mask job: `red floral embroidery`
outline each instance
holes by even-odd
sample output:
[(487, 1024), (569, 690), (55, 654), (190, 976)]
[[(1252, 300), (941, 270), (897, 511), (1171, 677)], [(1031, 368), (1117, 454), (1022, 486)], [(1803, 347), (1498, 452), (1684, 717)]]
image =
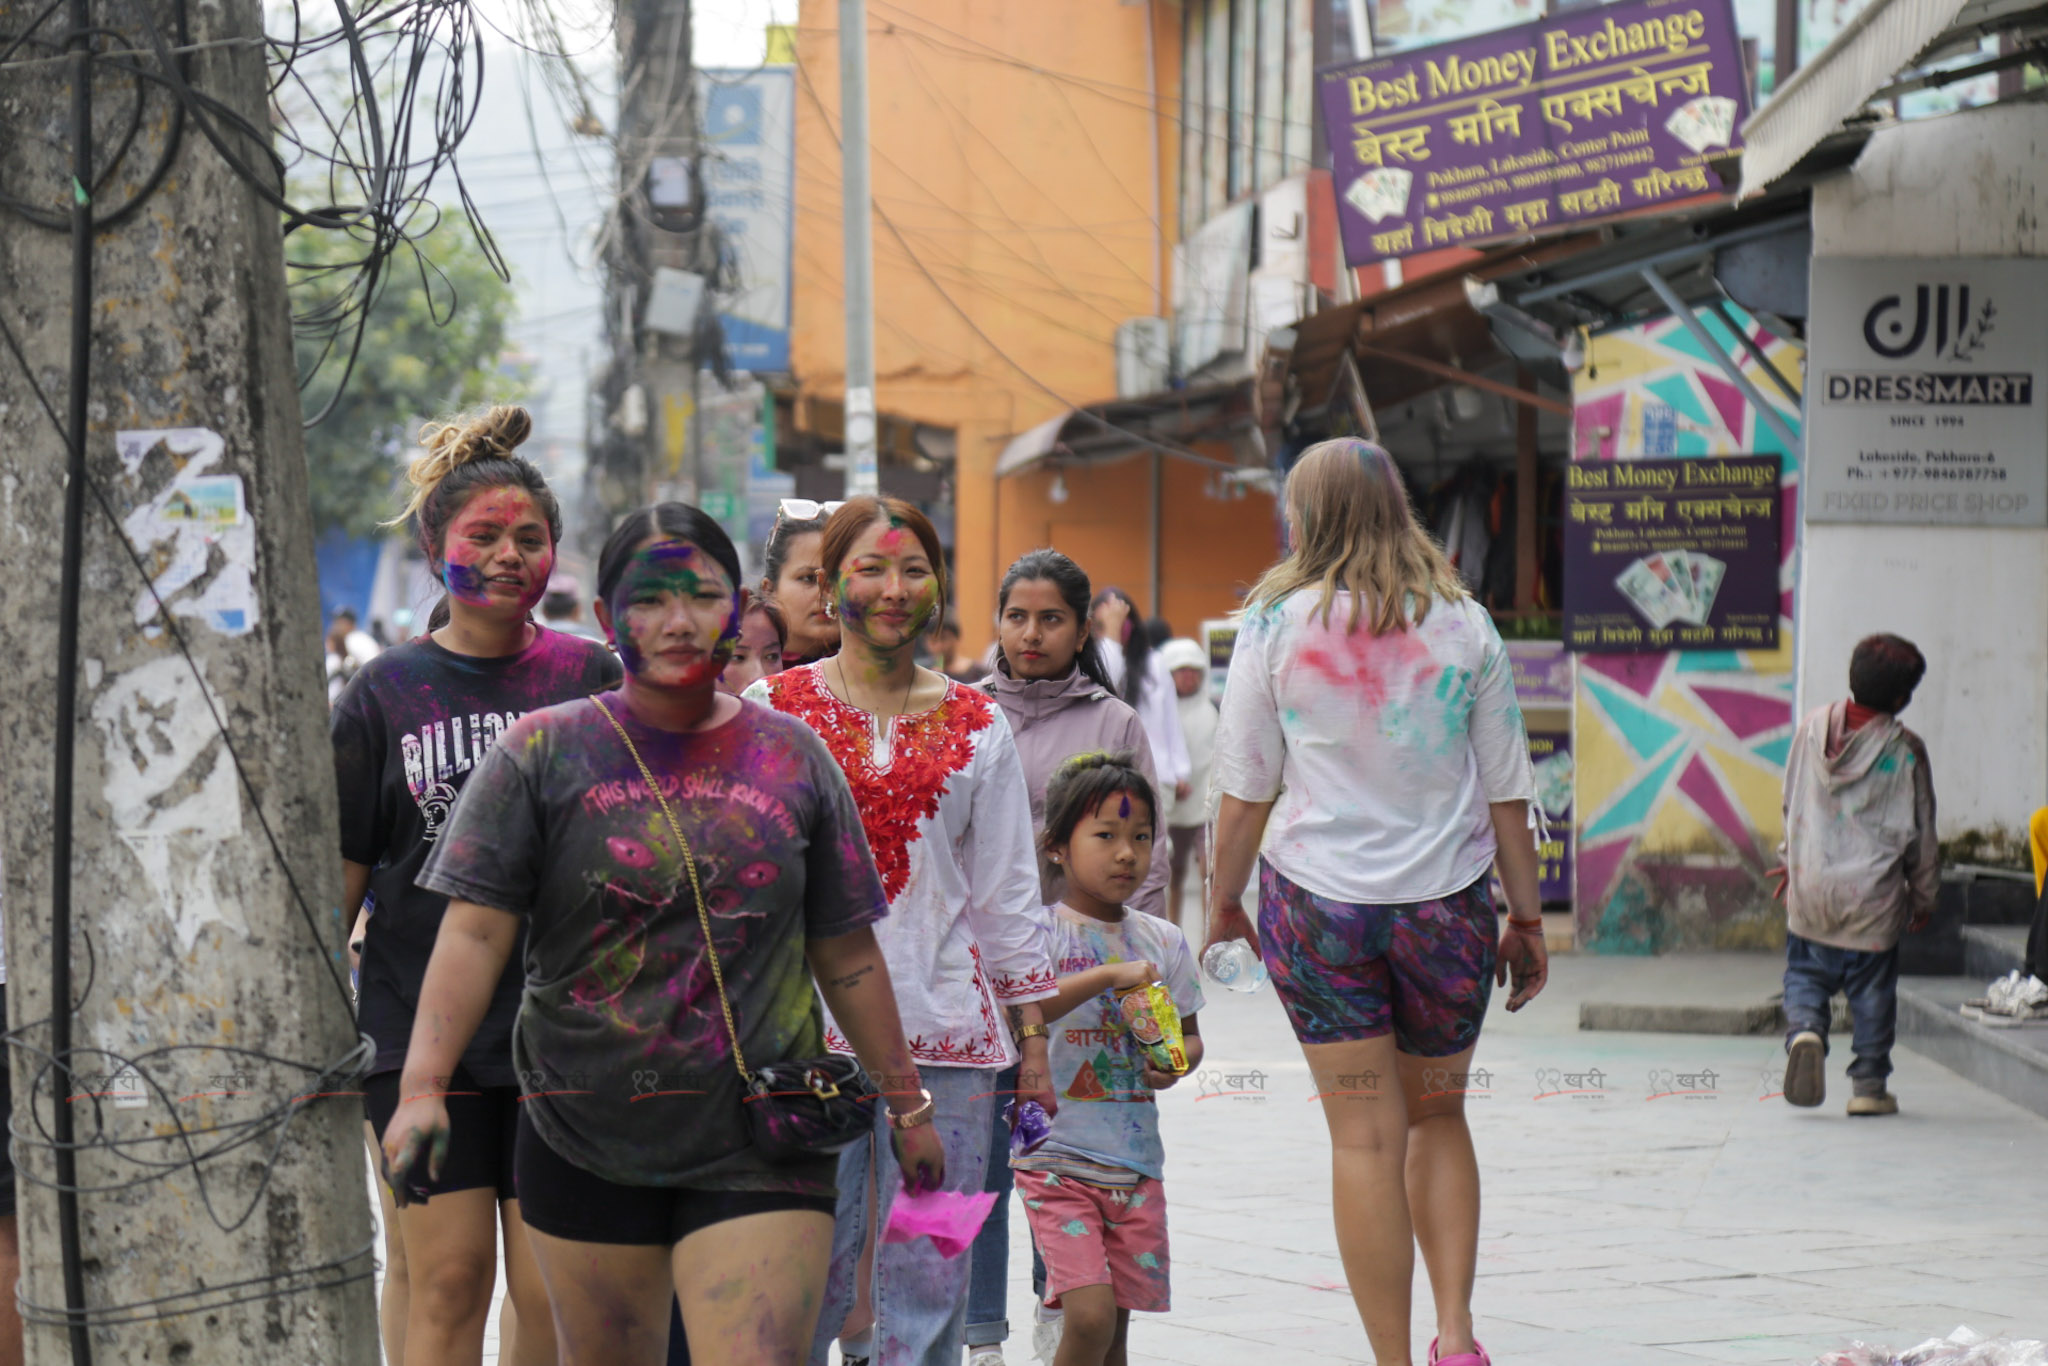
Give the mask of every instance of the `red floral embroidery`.
[[(958, 1043), (950, 1036), (935, 1040), (926, 1039), (922, 1034), (905, 1040), (913, 1056), (919, 1062), (961, 1066), (1000, 1067), (1010, 1061), (1000, 1041), (1000, 1026), (978, 946), (969, 945), (969, 952), (974, 964), (974, 980), (983, 1026), (981, 1038)], [(836, 1030), (828, 1027), (826, 1034), (827, 1047), (833, 1052), (852, 1053), (851, 1045)]]
[(848, 779), (886, 895), (893, 902), (908, 882), (909, 845), (921, 837), (920, 824), (935, 815), (951, 776), (965, 767), (973, 753), (973, 735), (992, 723), (994, 703), (979, 692), (950, 682), (942, 703), (926, 712), (894, 719), (888, 768), (874, 766), (872, 716), (837, 700), (823, 683), (818, 664), (785, 671), (768, 679), (769, 698), (776, 709), (806, 722), (824, 741)]
[(1007, 1000), (1023, 996), (1038, 996), (1058, 992), (1058, 976), (1048, 969), (1043, 971), (1034, 971), (1021, 978), (1006, 973), (994, 978), (994, 988), (997, 995)]

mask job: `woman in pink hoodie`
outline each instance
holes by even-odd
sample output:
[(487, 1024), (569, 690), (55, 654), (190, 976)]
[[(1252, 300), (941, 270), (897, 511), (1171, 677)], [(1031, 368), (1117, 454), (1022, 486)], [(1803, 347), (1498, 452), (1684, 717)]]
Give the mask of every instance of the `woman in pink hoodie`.
[[(1046, 788), (1054, 772), (1068, 757), (1089, 752), (1127, 753), (1148, 781), (1156, 784), (1150, 742), (1137, 712), (1116, 695), (1089, 627), (1090, 578), (1073, 560), (1058, 551), (1040, 548), (1013, 562), (1000, 584), (998, 602), (999, 653), (994, 672), (979, 685), (999, 703), (1011, 728), (1029, 789), (1034, 836), (1043, 833)], [(1006, 1338), (1009, 1164), (1009, 1129), (999, 1115), (993, 1134), (985, 1187), (1001, 1195), (974, 1245), (966, 1334), (970, 1366), (985, 1352), (1000, 1361), (1000, 1345)], [(1161, 848), (1154, 857), (1150, 874), (1128, 905), (1154, 915), (1163, 914), (1169, 860)], [(1047, 904), (1059, 900), (1059, 869), (1040, 858), (1041, 890)], [(1014, 1089), (1015, 1081), (998, 1078), (997, 1087)]]

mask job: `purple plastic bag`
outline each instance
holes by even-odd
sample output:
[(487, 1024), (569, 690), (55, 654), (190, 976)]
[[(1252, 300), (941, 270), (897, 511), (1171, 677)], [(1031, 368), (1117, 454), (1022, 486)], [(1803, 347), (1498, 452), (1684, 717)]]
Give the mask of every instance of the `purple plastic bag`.
[(941, 1256), (949, 1260), (957, 1257), (971, 1245), (997, 1200), (997, 1192), (961, 1192), (944, 1190), (914, 1194), (900, 1186), (891, 1203), (890, 1213), (880, 1240), (885, 1243), (904, 1243), (928, 1236)]

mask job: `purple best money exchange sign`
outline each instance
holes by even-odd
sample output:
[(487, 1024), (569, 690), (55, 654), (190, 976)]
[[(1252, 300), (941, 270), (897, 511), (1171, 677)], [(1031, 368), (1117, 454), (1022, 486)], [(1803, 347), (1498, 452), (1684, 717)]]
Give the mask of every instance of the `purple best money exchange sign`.
[(1731, 0), (1627, 0), (1463, 39), (1317, 72), (1347, 262), (1355, 266), (1429, 250), (1522, 236), (1727, 188), (1710, 165), (1740, 149), (1739, 129), (1748, 112), (1747, 79)]

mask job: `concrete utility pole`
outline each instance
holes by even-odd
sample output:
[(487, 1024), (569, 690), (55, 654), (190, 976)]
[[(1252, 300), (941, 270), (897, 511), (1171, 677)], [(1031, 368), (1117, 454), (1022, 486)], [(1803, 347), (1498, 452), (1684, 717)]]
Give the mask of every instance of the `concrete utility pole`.
[(846, 372), (844, 405), (845, 489), (848, 498), (879, 493), (875, 389), (873, 275), (866, 40), (864, 0), (839, 0), (839, 37), (841, 89), (846, 332)]
[(645, 418), (640, 430), (624, 433), (617, 410), (599, 447), (601, 520), (589, 530), (592, 542), (600, 543), (620, 516), (654, 499), (699, 500), (700, 428), (696, 415), (704, 333), (693, 328), (712, 307), (707, 289), (693, 317), (677, 317), (661, 309), (656, 273), (680, 272), (706, 279), (715, 272), (716, 258), (704, 225), (705, 211), (697, 93), (691, 42), (691, 6), (687, 0), (667, 0), (652, 7), (618, 6), (617, 25), (621, 77), (616, 154), (620, 206), (607, 250), (610, 325), (615, 331), (606, 392), (621, 395), (636, 387), (642, 399), (630, 405)]
[[(242, 180), (189, 115), (161, 182), (126, 221), (105, 221), (145, 185), (172, 123), (158, 93), (123, 161), (112, 163), (143, 90), (114, 68), (77, 58), (0, 66), (0, 119), (44, 136), (0, 136), (0, 189), (49, 216), (93, 214), (68, 235), (0, 213), (0, 476), (0, 747), (9, 780), (0, 791), (15, 1108), (28, 1360), (41, 1366), (83, 1362), (371, 1366), (377, 1354), (360, 1103), (346, 1068), (357, 1037), (346, 997), (333, 772), (320, 667), (320, 618), (278, 213)], [(267, 128), (263, 34), (256, 0), (222, 0), (185, 9), (188, 86)], [(77, 0), (36, 26), (40, 3), (0, 0), (0, 29), (72, 48), (149, 50), (132, 6)], [(61, 1110), (75, 1130), (75, 1219), (62, 1217), (51, 1133), (62, 1137)], [(50, 1020), (66, 973), (70, 965), (71, 1075), (43, 1065), (63, 1031)], [(215, 118), (214, 130), (245, 163), (268, 168), (261, 148)], [(192, 655), (182, 656), (133, 558), (143, 561)], [(66, 425), (83, 432), (79, 479), (69, 477)], [(81, 554), (69, 599), (61, 549), (72, 537)], [(68, 896), (69, 942), (50, 932)], [(65, 720), (74, 777), (56, 755)], [(53, 866), (71, 826), (68, 867)], [(230, 1127), (289, 1115), (286, 1126)]]

